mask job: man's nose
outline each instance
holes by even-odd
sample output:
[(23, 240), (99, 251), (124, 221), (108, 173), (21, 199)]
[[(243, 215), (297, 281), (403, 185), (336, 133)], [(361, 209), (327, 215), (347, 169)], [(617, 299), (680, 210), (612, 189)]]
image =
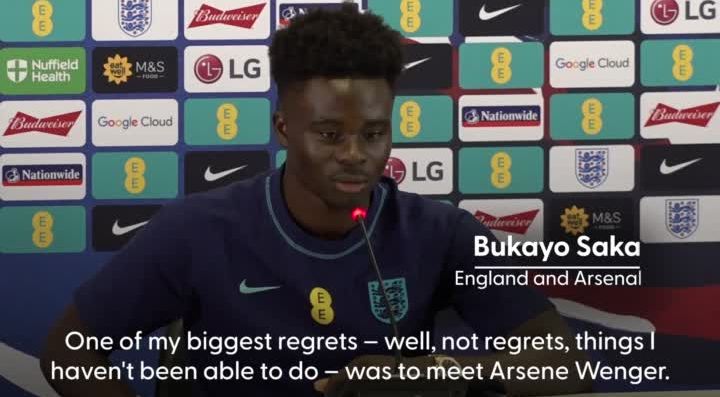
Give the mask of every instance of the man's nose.
[(352, 164), (361, 163), (365, 161), (367, 157), (365, 144), (360, 134), (347, 134), (346, 138), (338, 148), (336, 152), (336, 157), (338, 162)]

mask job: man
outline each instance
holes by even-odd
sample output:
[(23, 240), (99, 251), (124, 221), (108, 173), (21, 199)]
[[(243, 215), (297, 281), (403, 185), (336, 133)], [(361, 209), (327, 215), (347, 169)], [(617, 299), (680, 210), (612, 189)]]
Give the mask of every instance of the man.
[[(295, 351), (242, 351), (230, 356), (204, 351), (190, 351), (188, 364), (198, 368), (237, 361), (244, 365), (276, 365), (286, 369), (300, 361), (324, 371), (342, 369), (343, 365), (392, 365), (392, 355), (380, 346), (361, 343), (392, 335), (389, 313), (384, 309), (360, 228), (349, 215), (355, 207), (367, 208), (368, 232), (391, 296), (400, 334), (412, 336), (433, 328), (434, 314), (452, 305), (479, 335), (569, 335), (567, 328), (547, 300), (529, 289), (513, 288), (478, 289), (453, 287), (454, 270), (472, 271), (473, 265), (499, 263), (499, 258), (474, 258), (474, 236), (491, 234), (468, 213), (443, 203), (398, 191), (396, 184), (382, 174), (391, 149), (391, 123), (395, 81), (402, 71), (401, 37), (378, 17), (348, 5), (336, 12), (318, 11), (296, 19), (289, 28), (276, 33), (270, 51), (272, 73), (279, 90), (279, 107), (272, 120), (279, 142), (287, 148), (287, 161), (280, 170), (209, 192), (190, 196), (165, 206), (153, 219), (102, 271), (78, 289), (73, 302), (51, 332), (42, 365), (47, 378), (52, 359), (60, 365), (107, 365), (109, 351), (69, 351), (63, 346), (66, 333), (73, 331), (114, 338), (152, 331), (182, 317), (187, 331), (198, 336), (347, 336), (359, 337), (356, 351), (323, 349), (307, 356)], [(263, 380), (228, 382), (200, 380), (191, 383), (194, 396), (318, 396), (319, 392), (332, 393), (345, 382), (342, 373), (332, 378), (313, 381)], [(516, 356), (499, 352), (491, 357), (456, 357), (460, 365), (491, 364), (498, 360), (511, 364), (562, 364), (579, 357), (573, 349), (567, 355), (554, 352), (530, 352)], [(50, 382), (63, 396), (134, 396), (129, 386), (121, 382)], [(549, 394), (585, 389), (583, 381), (551, 382), (542, 385), (508, 381), (503, 386), (515, 395)], [(436, 364), (438, 358), (423, 355), (405, 359), (405, 364), (425, 367)]]

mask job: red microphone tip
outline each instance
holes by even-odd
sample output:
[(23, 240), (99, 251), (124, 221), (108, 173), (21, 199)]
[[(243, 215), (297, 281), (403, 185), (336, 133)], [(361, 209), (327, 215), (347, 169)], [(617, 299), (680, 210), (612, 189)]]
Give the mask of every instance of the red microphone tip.
[(351, 216), (354, 221), (358, 221), (359, 218), (365, 219), (366, 217), (367, 212), (365, 209), (361, 208), (357, 207), (359, 208), (356, 208), (352, 211)]

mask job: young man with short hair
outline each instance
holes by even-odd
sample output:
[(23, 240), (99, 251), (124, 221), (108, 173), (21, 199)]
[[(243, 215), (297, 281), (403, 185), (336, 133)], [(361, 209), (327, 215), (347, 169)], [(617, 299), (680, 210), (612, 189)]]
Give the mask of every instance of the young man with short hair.
[[(433, 329), (436, 312), (453, 306), (478, 335), (553, 335), (569, 337), (568, 329), (547, 299), (529, 289), (516, 287), (479, 289), (453, 286), (455, 271), (474, 272), (474, 265), (503, 263), (503, 258), (474, 258), (474, 236), (492, 234), (468, 212), (434, 200), (399, 191), (393, 180), (382, 176), (392, 144), (391, 125), (395, 83), (403, 68), (400, 35), (372, 13), (360, 13), (350, 4), (337, 11), (318, 10), (296, 19), (288, 28), (277, 32), (270, 48), (271, 70), (278, 87), (279, 105), (272, 121), (279, 141), (288, 150), (285, 166), (254, 178), (169, 203), (100, 272), (77, 290), (74, 300), (51, 333), (42, 363), (47, 377), (51, 359), (62, 365), (107, 365), (107, 351), (69, 351), (63, 347), (64, 337), (70, 330), (117, 339), (140, 330), (147, 333), (182, 317), (186, 330), (197, 336), (279, 336), (357, 337), (354, 350), (323, 349), (306, 356), (294, 350), (240, 351), (231, 356), (199, 350), (189, 352), (189, 364), (198, 368), (236, 361), (243, 365), (277, 365), (286, 369), (300, 361), (324, 370), (340, 370), (346, 365), (392, 365), (393, 355), (381, 346), (361, 343), (392, 335), (389, 313), (385, 309), (361, 230), (349, 214), (356, 207), (366, 208), (368, 232), (387, 287), (400, 335), (415, 335)], [(342, 374), (318, 381), (262, 380), (228, 382), (203, 380), (192, 382), (192, 396), (319, 396), (319, 392), (331, 393), (345, 382)], [(555, 351), (529, 352), (515, 356), (502, 352), (486, 357), (454, 357), (451, 363), (492, 366), (498, 360), (511, 365), (561, 365), (580, 357), (573, 349), (566, 355)], [(55, 389), (67, 396), (134, 396), (125, 382), (53, 382)], [(515, 396), (581, 391), (587, 384), (578, 380), (540, 384), (507, 381), (503, 386)], [(436, 366), (439, 358), (422, 355), (405, 359), (405, 365)]]

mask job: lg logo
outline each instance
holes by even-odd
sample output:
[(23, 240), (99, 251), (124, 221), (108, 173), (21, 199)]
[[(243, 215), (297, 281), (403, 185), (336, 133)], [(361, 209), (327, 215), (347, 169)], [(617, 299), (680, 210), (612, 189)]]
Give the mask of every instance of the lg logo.
[[(677, 0), (654, 0), (651, 6), (651, 15), (653, 20), (660, 25), (669, 25), (676, 21), (681, 13), (681, 8)], [(700, 20), (711, 20), (715, 19), (717, 15), (716, 0), (705, 0), (699, 3), (697, 7), (693, 7), (690, 0), (684, 0), (684, 18), (689, 21)]]
[[(431, 161), (423, 166), (420, 161), (412, 161), (411, 172), (411, 178), (412, 182), (439, 181), (443, 180), (444, 174), (443, 163), (438, 161)], [(405, 179), (407, 174), (407, 169), (404, 163), (401, 159), (394, 157), (390, 157), (387, 163), (384, 171), (384, 175), (394, 179), (399, 186)]]
[(224, 68), (221, 60), (216, 55), (206, 54), (196, 60), (194, 67), (195, 76), (203, 83), (210, 84), (219, 80), (223, 73)]
[[(222, 76), (224, 72), (224, 66), (222, 60), (217, 56), (210, 54), (206, 54), (199, 57), (194, 64), (194, 72), (197, 79), (203, 83), (210, 84), (217, 82)], [(229, 59), (229, 70), (228, 79), (256, 79), (262, 76), (262, 70), (259, 59), (254, 58), (250, 58), (244, 61), (233, 59)]]

